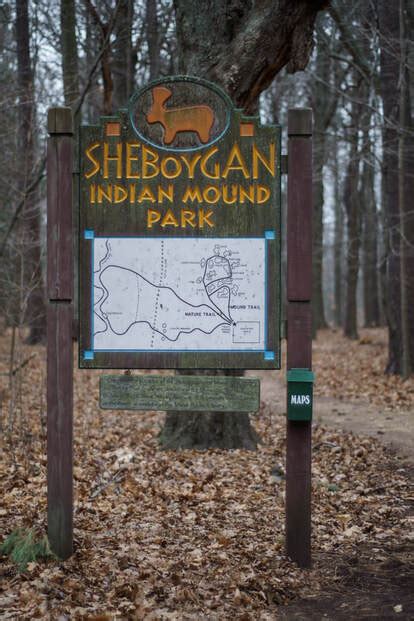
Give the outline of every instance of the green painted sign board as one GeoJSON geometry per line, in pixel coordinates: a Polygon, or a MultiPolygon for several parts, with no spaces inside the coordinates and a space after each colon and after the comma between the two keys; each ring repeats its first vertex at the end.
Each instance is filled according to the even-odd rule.
{"type": "Polygon", "coordinates": [[[281,238],[280,193],[280,126],[262,126],[258,118],[244,116],[218,87],[200,79],[178,76],[149,84],[133,96],[128,108],[110,117],[101,117],[98,125],[81,126],[79,150],[79,195],[80,366],[88,368],[196,368],[269,369],[280,368],[280,260],[281,238]]]}
{"type": "Polygon", "coordinates": [[[210,411],[233,412],[256,412],[260,405],[260,380],[255,378],[212,376],[203,376],[127,375],[103,375],[100,379],[100,405],[101,409],[148,410],[210,411]]]}

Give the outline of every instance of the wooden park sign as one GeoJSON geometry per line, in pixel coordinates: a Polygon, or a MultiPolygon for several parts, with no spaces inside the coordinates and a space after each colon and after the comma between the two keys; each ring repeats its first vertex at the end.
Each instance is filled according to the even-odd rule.
{"type": "MultiPolygon", "coordinates": [[[[133,95],[128,108],[101,119],[98,125],[81,126],[77,151],[80,160],[73,166],[72,112],[67,108],[50,108],[48,118],[48,353],[48,535],[52,549],[60,558],[67,558],[73,551],[73,487],[72,464],[73,361],[72,337],[73,279],[72,177],[79,192],[79,364],[80,368],[280,369],[281,245],[281,128],[261,125],[257,117],[246,117],[217,86],[196,78],[179,76],[152,83],[133,95]]],[[[311,434],[312,403],[311,340],[312,204],[312,119],[311,110],[289,110],[288,140],[287,281],[287,363],[286,554],[304,568],[310,566],[311,434]]],[[[117,375],[101,377],[100,395],[102,408],[238,411],[256,411],[259,405],[259,380],[253,378],[190,376],[117,375]]]]}
{"type": "Polygon", "coordinates": [[[221,90],[206,81],[187,77],[174,77],[150,84],[132,98],[129,109],[101,119],[100,125],[81,127],[80,140],[80,366],[90,368],[280,368],[280,127],[262,127],[257,118],[245,118],[221,90]]]}

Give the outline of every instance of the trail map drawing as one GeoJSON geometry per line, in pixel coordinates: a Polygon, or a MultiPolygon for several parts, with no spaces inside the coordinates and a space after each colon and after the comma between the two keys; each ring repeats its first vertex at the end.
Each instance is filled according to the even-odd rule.
{"type": "Polygon", "coordinates": [[[265,349],[266,332],[265,319],[265,303],[266,250],[264,238],[136,238],[98,237],[93,240],[93,350],[101,351],[260,351],[265,349]]]}

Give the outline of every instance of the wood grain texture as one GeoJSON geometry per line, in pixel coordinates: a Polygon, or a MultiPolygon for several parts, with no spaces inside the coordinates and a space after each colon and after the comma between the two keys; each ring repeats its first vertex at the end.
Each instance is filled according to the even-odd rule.
{"type": "Polygon", "coordinates": [[[47,166],[47,276],[48,301],[47,314],[47,485],[48,507],[48,537],[52,551],[61,559],[67,559],[73,553],[73,458],[72,454],[73,414],[73,355],[72,332],[73,308],[72,300],[73,294],[72,166],[73,162],[72,146],[72,118],[70,108],[54,109],[48,113],[48,128],[51,135],[48,141],[47,166]]]}
{"type": "Polygon", "coordinates": [[[47,473],[48,499],[48,535],[51,549],[59,558],[66,559],[72,554],[73,548],[72,538],[73,526],[72,430],[73,424],[73,387],[72,302],[49,302],[47,313],[48,328],[47,335],[47,473]]]}
{"type": "Polygon", "coordinates": [[[312,136],[313,127],[313,123],[312,110],[309,108],[296,108],[288,110],[288,136],[312,136]]]}
{"type": "Polygon", "coordinates": [[[287,369],[298,368],[302,368],[311,369],[312,361],[312,310],[309,302],[288,302],[287,309],[287,340],[288,344],[287,355],[287,369]]]}
{"type": "Polygon", "coordinates": [[[288,238],[287,247],[287,299],[293,301],[306,301],[311,299],[312,293],[312,185],[312,140],[310,135],[304,135],[304,131],[311,131],[312,118],[311,111],[306,110],[297,110],[295,115],[289,114],[289,130],[288,151],[289,163],[288,186],[287,233],[288,238]]]}
{"type": "Polygon", "coordinates": [[[71,300],[73,296],[73,249],[72,216],[72,138],[66,135],[60,136],[55,134],[48,140],[47,169],[47,201],[49,206],[48,210],[47,227],[47,294],[49,300],[60,300],[64,299],[71,300]]]}
{"type": "Polygon", "coordinates": [[[72,111],[70,107],[56,107],[48,109],[47,128],[49,134],[56,134],[63,135],[61,134],[73,135],[73,122],[72,111]]]}
{"type": "MultiPolygon", "coordinates": [[[[288,149],[289,165],[288,182],[287,259],[287,369],[297,368],[312,369],[312,324],[311,307],[312,285],[311,277],[312,273],[312,141],[311,137],[312,115],[310,110],[289,111],[289,136],[288,149]]],[[[312,430],[311,421],[287,421],[286,470],[286,554],[301,567],[311,567],[311,446],[312,430]]]]}
{"type": "Polygon", "coordinates": [[[287,421],[286,466],[286,555],[301,567],[311,567],[311,436],[311,421],[287,421]]]}
{"type": "Polygon", "coordinates": [[[234,412],[254,412],[258,410],[260,405],[260,380],[252,378],[209,376],[138,376],[114,375],[100,377],[100,407],[104,409],[150,410],[207,411],[234,412]]]}

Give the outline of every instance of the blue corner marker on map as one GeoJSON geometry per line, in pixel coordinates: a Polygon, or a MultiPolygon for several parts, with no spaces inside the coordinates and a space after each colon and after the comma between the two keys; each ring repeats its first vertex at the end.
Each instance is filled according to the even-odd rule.
{"type": "Polygon", "coordinates": [[[269,230],[265,231],[265,239],[272,240],[276,239],[275,238],[275,231],[273,230],[269,230]]]}
{"type": "Polygon", "coordinates": [[[94,352],[90,350],[85,350],[83,354],[83,355],[84,360],[93,360],[94,358],[94,352]]]}
{"type": "Polygon", "coordinates": [[[85,229],[84,232],[84,239],[94,239],[94,231],[90,229],[85,229]]]}
{"type": "Polygon", "coordinates": [[[273,351],[265,351],[264,354],[264,359],[267,360],[273,360],[275,359],[275,355],[273,351]]]}

